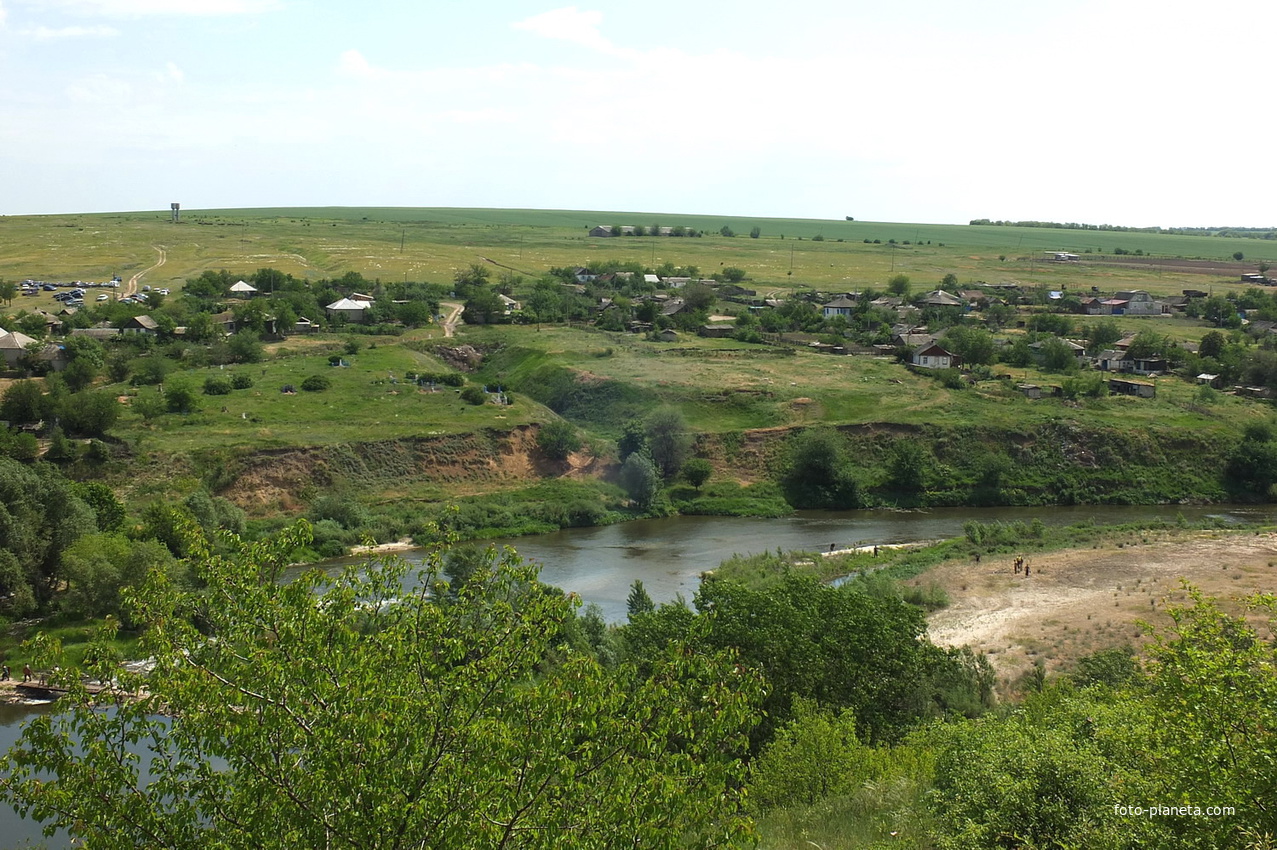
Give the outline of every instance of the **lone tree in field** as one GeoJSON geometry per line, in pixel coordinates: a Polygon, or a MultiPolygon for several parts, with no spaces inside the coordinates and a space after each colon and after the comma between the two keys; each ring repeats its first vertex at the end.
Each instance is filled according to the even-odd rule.
{"type": "MultiPolygon", "coordinates": [[[[96,848],[396,848],[723,847],[749,843],[751,829],[739,802],[744,741],[762,697],[761,676],[724,653],[691,653],[676,645],[645,658],[643,671],[628,663],[606,671],[589,655],[559,646],[576,600],[536,584],[536,570],[490,547],[458,589],[443,579],[441,549],[427,557],[414,592],[405,590],[407,563],[392,559],[350,568],[335,579],[316,569],[287,584],[276,580],[310,536],[304,522],[271,541],[233,545],[231,557],[214,556],[197,545],[193,563],[204,592],[191,597],[154,571],[137,595],[143,653],[155,662],[145,676],[124,672],[105,638],[90,649],[85,671],[133,698],[106,692],[99,703],[75,674],[56,678],[70,689],[56,712],[36,718],[0,765],[0,793],[19,810],[96,848]]],[[[51,649],[37,664],[58,663],[51,649]]]]}

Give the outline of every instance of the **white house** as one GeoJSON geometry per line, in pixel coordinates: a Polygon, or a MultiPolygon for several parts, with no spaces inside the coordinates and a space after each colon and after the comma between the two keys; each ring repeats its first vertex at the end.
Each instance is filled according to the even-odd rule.
{"type": "Polygon", "coordinates": [[[837,316],[842,316],[850,318],[854,313],[856,302],[846,295],[842,295],[821,306],[824,318],[831,318],[837,316]]]}
{"type": "Polygon", "coordinates": [[[329,317],[341,316],[352,322],[363,322],[367,310],[373,302],[369,301],[359,301],[348,298],[343,298],[326,306],[325,311],[329,317]]]}
{"type": "Polygon", "coordinates": [[[956,367],[961,359],[936,343],[932,344],[920,349],[913,354],[911,360],[912,364],[921,368],[944,369],[956,367]]]}
{"type": "Polygon", "coordinates": [[[15,368],[18,362],[27,352],[27,347],[37,341],[21,332],[14,331],[0,336],[0,355],[9,369],[15,368]]]}
{"type": "Polygon", "coordinates": [[[256,288],[242,279],[230,287],[230,293],[234,296],[246,298],[255,296],[258,292],[256,288]]]}

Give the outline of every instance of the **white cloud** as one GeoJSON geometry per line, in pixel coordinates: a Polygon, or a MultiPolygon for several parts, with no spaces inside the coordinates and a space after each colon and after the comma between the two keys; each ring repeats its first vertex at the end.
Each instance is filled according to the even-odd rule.
{"type": "Polygon", "coordinates": [[[375,70],[361,52],[351,48],[341,54],[338,61],[337,72],[343,76],[358,79],[368,79],[378,76],[381,72],[375,70]]]}
{"type": "Polygon", "coordinates": [[[184,82],[185,76],[183,71],[173,62],[167,62],[164,71],[160,76],[162,81],[180,84],[184,82]]]}
{"type": "Polygon", "coordinates": [[[0,2],[0,29],[5,25],[7,16],[7,12],[4,7],[2,2],[0,2]]]}
{"type": "Polygon", "coordinates": [[[55,0],[48,5],[55,5],[69,11],[86,14],[113,17],[167,16],[213,16],[255,14],[279,8],[279,0],[55,0]]]}
{"type": "Polygon", "coordinates": [[[598,31],[604,15],[598,11],[582,11],[573,5],[543,13],[512,24],[513,28],[530,32],[545,38],[571,42],[599,52],[616,55],[633,53],[618,48],[598,31]]]}
{"type": "Polygon", "coordinates": [[[106,38],[115,37],[120,34],[118,30],[112,27],[104,26],[86,27],[76,26],[57,28],[39,26],[22,30],[20,34],[35,41],[49,41],[79,38],[106,38]]]}

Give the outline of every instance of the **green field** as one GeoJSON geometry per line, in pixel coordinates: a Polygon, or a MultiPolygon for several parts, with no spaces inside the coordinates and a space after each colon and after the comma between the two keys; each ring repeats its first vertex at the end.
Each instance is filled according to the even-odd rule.
{"type": "MultiPolygon", "coordinates": [[[[447,282],[457,270],[486,259],[535,275],[549,268],[611,260],[698,267],[704,275],[732,265],[745,269],[754,286],[765,288],[815,287],[830,290],[880,286],[895,272],[909,275],[918,287],[928,288],[952,271],[962,284],[1008,281],[1070,289],[1139,287],[1162,293],[1194,288],[1241,286],[1235,274],[1201,275],[1161,267],[1139,268],[1089,262],[1118,248],[1153,256],[1229,260],[1236,251],[1245,253],[1244,271],[1277,257],[1277,244],[1253,239],[1004,227],[750,218],[643,213],[512,210],[313,208],[309,209],[184,211],[180,225],[159,212],[0,218],[0,279],[105,280],[115,273],[126,279],[156,264],[162,246],[167,262],[144,276],[146,285],[174,288],[206,269],[226,269],[246,275],[265,266],[314,280],[355,270],[370,279],[447,282]],[[703,238],[640,237],[590,238],[587,228],[604,223],[694,227],[707,232],[703,238]],[[1082,254],[1082,262],[1064,265],[1042,262],[1044,250],[1069,250],[1082,254]],[[739,235],[730,239],[718,234],[725,224],[739,235]],[[746,236],[754,225],[761,229],[761,239],[746,236]]],[[[34,297],[24,303],[45,304],[34,297]]]]}

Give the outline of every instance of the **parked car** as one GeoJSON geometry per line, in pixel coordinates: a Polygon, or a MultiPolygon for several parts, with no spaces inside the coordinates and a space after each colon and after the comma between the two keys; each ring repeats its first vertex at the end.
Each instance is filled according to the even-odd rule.
{"type": "Polygon", "coordinates": [[[163,288],[158,290],[159,294],[166,296],[170,295],[170,290],[167,288],[163,288]]]}
{"type": "Polygon", "coordinates": [[[96,297],[96,301],[101,302],[109,300],[109,295],[105,293],[101,293],[96,297]]]}

